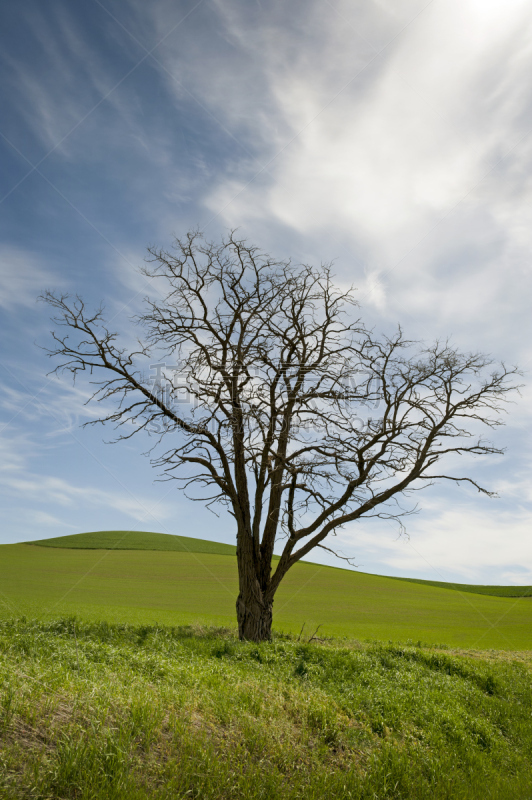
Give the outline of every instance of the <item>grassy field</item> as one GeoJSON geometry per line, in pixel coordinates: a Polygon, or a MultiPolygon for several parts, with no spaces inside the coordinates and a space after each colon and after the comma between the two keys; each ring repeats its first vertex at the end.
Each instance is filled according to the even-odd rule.
{"type": "Polygon", "coordinates": [[[86,549],[148,550],[160,551],[202,553],[209,553],[221,555],[236,555],[236,546],[190,537],[149,532],[133,531],[121,531],[106,531],[90,532],[41,540],[28,543],[44,547],[86,549]]]}
{"type": "Polygon", "coordinates": [[[523,800],[532,796],[532,681],[529,656],[477,652],[470,655],[410,646],[350,643],[307,644],[285,636],[260,645],[238,642],[230,631],[84,623],[69,619],[50,622],[0,622],[0,796],[6,800],[150,800],[387,800],[523,800]]]}
{"type": "Polygon", "coordinates": [[[288,574],[275,600],[273,642],[259,645],[238,642],[235,634],[236,562],[232,546],[190,538],[140,532],[109,531],[0,547],[0,798],[10,800],[280,800],[530,800],[532,796],[532,600],[457,590],[450,585],[383,577],[302,562],[288,574]],[[319,625],[318,639],[309,640],[319,625]]]}
{"type": "MultiPolygon", "coordinates": [[[[208,553],[224,555],[236,555],[236,546],[190,537],[149,532],[129,531],[98,531],[29,542],[34,545],[49,547],[85,549],[153,550],[188,552],[193,553],[208,553]]],[[[394,580],[402,580],[464,592],[483,594],[491,596],[516,597],[532,597],[532,586],[508,586],[463,584],[411,578],[394,577],[394,580]]]]}
{"type": "Polygon", "coordinates": [[[525,597],[532,598],[532,586],[517,586],[513,585],[509,586],[469,584],[464,584],[444,582],[414,578],[394,577],[394,580],[406,581],[458,591],[491,596],[506,597],[525,597]]]}
{"type": "MultiPolygon", "coordinates": [[[[114,549],[108,550],[19,544],[0,546],[0,616],[4,618],[22,615],[50,619],[63,615],[75,614],[86,620],[122,623],[179,625],[196,623],[234,627],[237,584],[235,557],[206,551],[114,549]]],[[[287,575],[277,595],[274,607],[274,626],[277,631],[297,633],[305,622],[308,633],[320,625],[320,635],[389,641],[443,643],[454,647],[520,650],[532,648],[532,600],[489,596],[449,590],[428,584],[398,580],[301,562],[287,575]]],[[[161,547],[167,540],[161,533],[158,542],[161,547]]],[[[213,543],[197,545],[212,547],[213,543]]]]}

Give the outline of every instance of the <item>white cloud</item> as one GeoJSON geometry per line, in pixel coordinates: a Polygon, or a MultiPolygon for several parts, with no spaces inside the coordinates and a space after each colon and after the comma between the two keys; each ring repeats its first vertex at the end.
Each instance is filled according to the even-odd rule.
{"type": "Polygon", "coordinates": [[[93,47],[71,9],[65,5],[43,11],[33,8],[26,21],[26,34],[39,59],[22,59],[19,52],[9,53],[9,48],[5,48],[2,59],[8,68],[7,79],[20,99],[18,110],[25,119],[27,127],[46,150],[58,150],[64,157],[79,158],[81,154],[77,139],[68,135],[89,117],[91,128],[96,120],[94,113],[104,99],[130,128],[128,140],[139,136],[134,124],[134,107],[120,92],[112,91],[114,87],[139,60],[138,48],[125,36],[119,50],[124,54],[124,45],[129,42],[134,50],[134,62],[117,74],[113,64],[106,62],[101,52],[93,47]]]}
{"type": "Polygon", "coordinates": [[[357,299],[362,298],[368,303],[376,307],[379,311],[383,311],[386,306],[386,286],[380,275],[379,270],[366,268],[365,273],[365,279],[363,283],[359,285],[359,290],[357,294],[357,299]]]}
{"type": "MultiPolygon", "coordinates": [[[[528,161],[528,143],[520,143],[523,80],[532,66],[529,5],[519,1],[504,7],[457,1],[433,6],[395,43],[374,72],[361,83],[346,84],[360,66],[355,55],[362,50],[355,31],[331,12],[325,21],[315,5],[309,13],[325,27],[289,45],[283,41],[260,58],[262,76],[274,101],[274,122],[298,138],[269,166],[271,182],[251,183],[233,202],[229,201],[245,180],[223,182],[208,202],[214,212],[227,205],[224,216],[231,223],[260,213],[272,215],[298,230],[348,228],[391,265],[440,218],[468,195],[500,156],[513,146],[520,163],[528,161]]],[[[258,137],[264,138],[261,119],[256,117],[258,137]]],[[[289,136],[276,142],[277,148],[287,143],[289,136]]],[[[494,192],[500,191],[500,181],[495,181],[494,192]]],[[[245,39],[242,29],[237,40],[245,39]]]]}
{"type": "Polygon", "coordinates": [[[21,471],[25,469],[29,458],[32,452],[35,452],[35,444],[29,432],[19,433],[13,433],[10,429],[10,422],[0,428],[0,472],[13,474],[21,471]]]}
{"type": "Polygon", "coordinates": [[[18,306],[34,307],[39,294],[50,285],[61,286],[63,281],[46,266],[42,262],[35,254],[18,247],[3,243],[0,247],[0,307],[6,310],[11,310],[18,306]]]}
{"type": "MultiPolygon", "coordinates": [[[[161,501],[155,504],[149,498],[140,496],[121,487],[114,491],[71,483],[64,479],[52,476],[25,473],[16,475],[1,475],[0,486],[10,493],[15,493],[21,497],[31,497],[34,505],[51,503],[62,507],[93,508],[114,510],[140,522],[162,523],[158,522],[172,516],[173,508],[161,501]]],[[[37,508],[38,513],[46,513],[41,508],[37,508]]]]}
{"type": "Polygon", "coordinates": [[[60,527],[65,527],[69,529],[76,530],[75,526],[66,523],[58,517],[41,510],[29,510],[23,513],[29,524],[34,525],[51,527],[55,528],[60,527]]]}
{"type": "MultiPolygon", "coordinates": [[[[89,402],[96,388],[87,381],[78,381],[74,384],[69,375],[41,375],[36,378],[26,370],[17,369],[15,375],[19,379],[16,383],[17,388],[7,385],[1,387],[0,406],[6,413],[6,427],[16,421],[28,424],[45,421],[47,425],[47,439],[77,432],[82,424],[98,419],[115,410],[115,406],[101,402],[89,402]]],[[[40,437],[43,445],[44,437],[40,437]]]]}
{"type": "Polygon", "coordinates": [[[409,537],[397,535],[397,530],[373,526],[364,521],[340,534],[337,539],[346,552],[354,553],[358,564],[380,562],[382,571],[402,575],[420,576],[426,579],[478,583],[532,583],[532,538],[530,534],[532,516],[529,509],[523,508],[511,511],[454,503],[452,508],[446,507],[440,500],[428,504],[423,502],[424,510],[420,519],[411,518],[408,523],[409,537]]]}
{"type": "MultiPolygon", "coordinates": [[[[218,4],[225,37],[232,47],[219,70],[220,48],[201,54],[205,41],[192,37],[183,50],[163,53],[169,68],[186,79],[193,92],[250,151],[241,151],[204,199],[209,211],[229,225],[243,225],[248,233],[281,225],[327,250],[329,259],[341,254],[340,271],[353,271],[353,247],[365,264],[365,277],[358,278],[359,298],[395,320],[410,316],[427,329],[478,331],[489,349],[509,338],[509,350],[524,349],[508,325],[509,315],[525,312],[524,299],[531,288],[532,150],[527,132],[532,123],[527,96],[532,59],[530,5],[520,0],[505,4],[454,1],[429,5],[377,58],[374,53],[392,39],[398,28],[387,7],[346,3],[308,5],[304,24],[295,36],[290,15],[276,6],[261,24],[238,2],[218,4]]],[[[421,9],[421,4],[401,5],[402,26],[421,9]]]]}

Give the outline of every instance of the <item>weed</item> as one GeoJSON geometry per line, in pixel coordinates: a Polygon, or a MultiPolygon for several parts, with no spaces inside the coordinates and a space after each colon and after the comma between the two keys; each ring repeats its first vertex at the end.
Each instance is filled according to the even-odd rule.
{"type": "Polygon", "coordinates": [[[524,800],[532,795],[532,681],[529,666],[505,654],[504,659],[471,657],[411,644],[297,641],[297,636],[281,635],[261,645],[237,641],[234,631],[221,628],[93,623],[67,618],[48,622],[13,620],[0,622],[0,795],[5,800],[60,798],[64,800],[184,800],[189,797],[204,800],[385,800],[479,800],[524,800]]]}

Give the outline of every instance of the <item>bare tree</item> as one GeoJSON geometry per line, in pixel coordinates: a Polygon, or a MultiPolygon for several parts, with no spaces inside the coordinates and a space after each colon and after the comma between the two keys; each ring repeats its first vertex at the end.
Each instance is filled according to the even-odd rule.
{"type": "Polygon", "coordinates": [[[440,465],[464,454],[484,456],[503,452],[479,436],[481,426],[497,427],[508,393],[515,389],[516,368],[497,367],[485,355],[460,353],[446,342],[427,347],[405,340],[400,329],[392,338],[377,337],[352,315],[354,293],[334,288],[330,267],[295,266],[272,259],[232,234],[219,245],[208,242],[192,231],[169,252],[151,247],[145,274],[163,284],[162,300],[146,299],[145,312],[136,319],[144,332],[135,351],[118,346],[118,335],[106,327],[101,309],[89,314],[82,299],[47,292],[43,297],[56,310],[54,344],[48,355],[62,358],[56,369],[102,375],[96,382],[95,399],[114,402],[111,412],[96,421],[116,423],[120,439],[149,434],[166,446],[152,459],[166,477],[179,478],[196,499],[224,504],[235,519],[239,586],[236,608],[240,638],[258,641],[270,639],[274,595],[287,571],[316,547],[328,548],[328,538],[346,524],[372,515],[398,521],[406,513],[397,502],[403,495],[442,479],[468,483],[487,495],[492,494],[470,477],[457,475],[440,465]],[[145,378],[140,366],[157,356],[157,380],[145,378]],[[272,562],[275,543],[283,540],[281,559],[272,562]]]}

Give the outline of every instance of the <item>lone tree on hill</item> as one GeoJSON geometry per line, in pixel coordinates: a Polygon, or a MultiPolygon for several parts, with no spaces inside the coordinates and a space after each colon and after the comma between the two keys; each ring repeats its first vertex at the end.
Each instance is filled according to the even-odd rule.
{"type": "Polygon", "coordinates": [[[481,426],[497,427],[508,393],[515,389],[516,368],[493,367],[493,361],[482,354],[464,354],[442,342],[427,347],[405,340],[400,329],[392,338],[376,336],[349,313],[356,305],[352,292],[335,288],[329,267],[297,266],[272,259],[232,234],[219,245],[205,241],[199,233],[193,232],[176,241],[172,251],[151,248],[144,274],[163,285],[162,299],[146,299],[145,312],[136,319],[145,333],[134,351],[119,346],[117,334],[106,328],[101,309],[91,314],[81,299],[47,292],[43,297],[55,310],[54,347],[47,354],[62,359],[55,371],[86,372],[100,376],[92,399],[114,401],[114,410],[96,422],[111,422],[121,429],[118,440],[148,433],[166,445],[152,463],[196,493],[195,499],[224,504],[235,519],[239,586],[236,608],[240,638],[257,641],[270,639],[274,596],[288,570],[316,547],[330,549],[330,536],[347,523],[373,516],[400,521],[405,512],[398,503],[402,496],[442,479],[471,484],[486,495],[493,494],[473,480],[439,465],[464,454],[484,455],[504,452],[479,437],[481,426]],[[156,376],[148,379],[139,367],[157,359],[156,376]],[[280,538],[284,542],[280,559],[272,564],[273,547],[280,538]]]}

